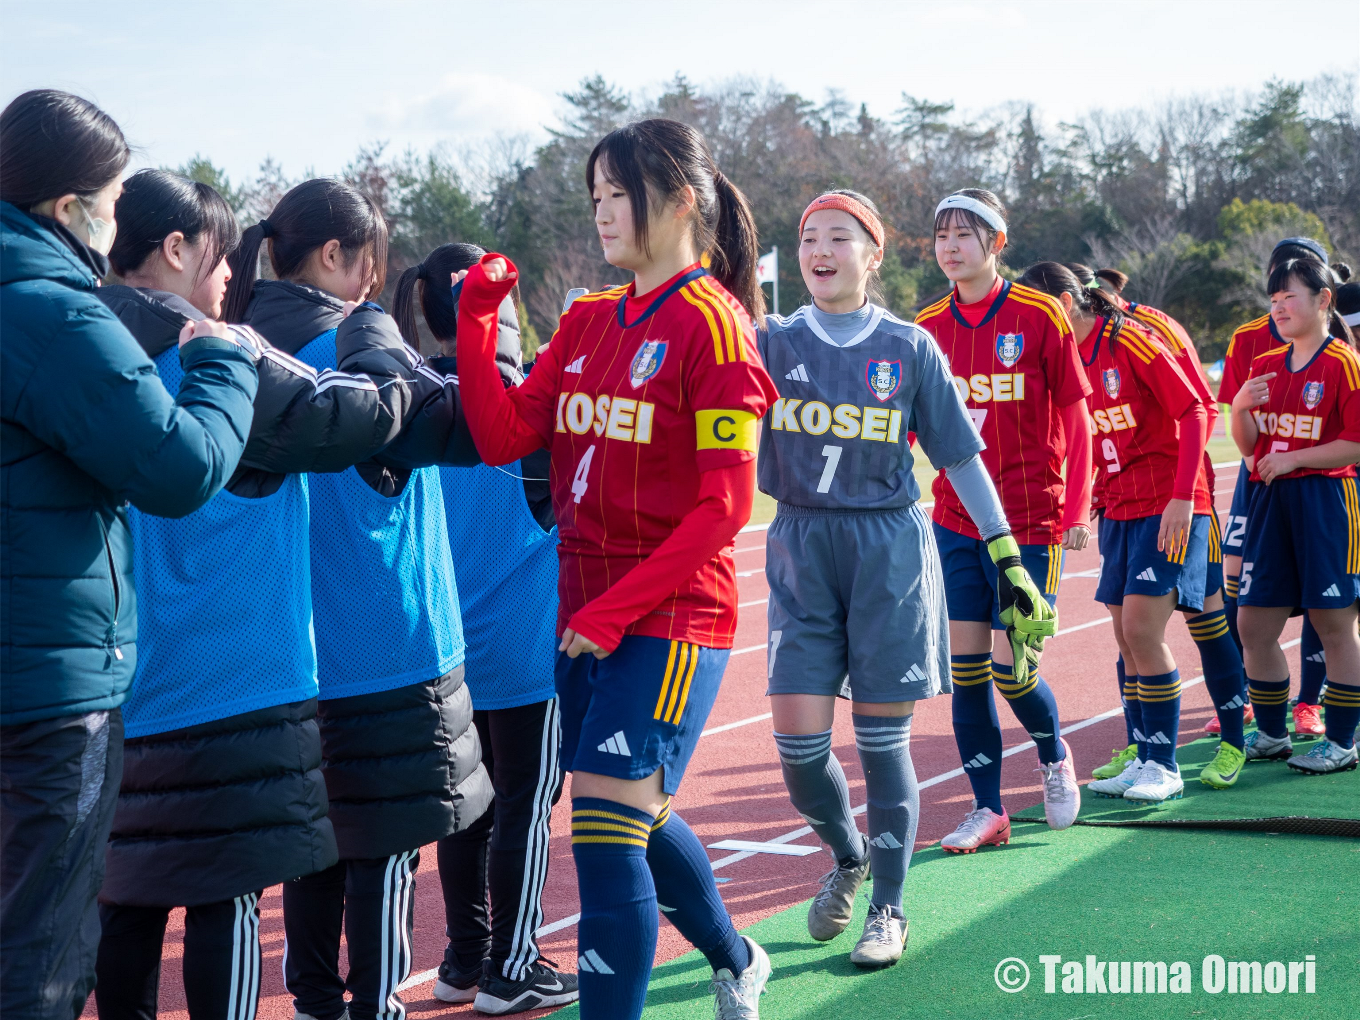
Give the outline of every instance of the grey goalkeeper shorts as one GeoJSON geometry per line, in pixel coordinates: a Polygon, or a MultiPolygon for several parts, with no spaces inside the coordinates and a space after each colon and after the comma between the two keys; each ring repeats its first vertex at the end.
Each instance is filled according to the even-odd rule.
{"type": "Polygon", "coordinates": [[[766,575],[770,590],[769,607],[768,694],[842,695],[848,678],[849,695],[858,702],[880,703],[918,700],[951,692],[948,625],[942,569],[929,518],[916,503],[906,508],[871,512],[792,507],[781,503],[767,534],[766,575]]]}

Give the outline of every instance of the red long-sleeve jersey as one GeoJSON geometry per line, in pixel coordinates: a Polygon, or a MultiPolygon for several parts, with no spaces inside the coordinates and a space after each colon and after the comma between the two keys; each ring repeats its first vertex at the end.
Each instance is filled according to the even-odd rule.
{"type": "MultiPolygon", "coordinates": [[[[506,394],[512,411],[499,424],[480,418],[482,407],[470,407],[469,422],[484,458],[518,456],[524,445],[549,447],[554,508],[559,530],[559,632],[569,626],[611,651],[623,633],[682,640],[709,647],[731,647],[737,619],[737,593],[729,535],[718,549],[707,551],[690,569],[683,566],[703,536],[688,535],[681,522],[699,506],[725,502],[724,493],[705,493],[703,472],[717,473],[754,461],[760,420],[777,392],[759,360],[749,315],[727,291],[696,264],[645,296],[634,298],[632,285],[583,296],[569,307],[524,384],[506,394]],[[656,553],[669,567],[659,571],[655,557],[636,576],[669,581],[659,590],[637,591],[624,579],[656,553]],[[494,433],[531,430],[528,440],[505,441],[494,433]],[[667,540],[685,533],[684,550],[667,540]],[[591,613],[590,604],[609,610],[591,613]]],[[[464,358],[464,332],[460,304],[460,377],[466,377],[473,364],[464,358]]],[[[746,507],[748,515],[754,480],[736,480],[746,507]]],[[[477,402],[497,395],[480,380],[477,402]]]]}
{"type": "Polygon", "coordinates": [[[1193,499],[1195,513],[1208,513],[1212,506],[1202,470],[1204,408],[1198,394],[1167,349],[1142,327],[1126,318],[1117,330],[1112,319],[1101,319],[1081,345],[1081,357],[1094,391],[1089,398],[1096,459],[1095,495],[1104,515],[1114,520],[1132,520],[1161,514],[1171,499],[1193,499]],[[1182,433],[1187,421],[1194,433],[1182,433]]]}
{"type": "Polygon", "coordinates": [[[1224,358],[1224,368],[1218,391],[1219,402],[1230,405],[1243,384],[1250,375],[1252,364],[1255,358],[1266,351],[1288,342],[1278,334],[1268,313],[1239,327],[1234,332],[1224,358]]]}
{"type": "MultiPolygon", "coordinates": [[[[1251,364],[1249,378],[1277,372],[1277,376],[1269,382],[1269,401],[1252,412],[1259,431],[1253,454],[1255,464],[1267,453],[1304,449],[1340,440],[1360,442],[1360,355],[1340,340],[1331,337],[1306,365],[1289,369],[1290,344],[1280,345],[1256,357],[1251,364]]],[[[1331,468],[1300,468],[1282,477],[1291,478],[1312,474],[1343,478],[1357,476],[1355,464],[1331,468]]],[[[1258,473],[1254,469],[1251,480],[1260,481],[1258,473]]]]}
{"type": "MultiPolygon", "coordinates": [[[[1066,315],[1052,296],[1004,281],[974,326],[957,306],[955,292],[922,310],[915,321],[932,333],[949,361],[956,385],[987,447],[980,455],[993,479],[1016,540],[1022,544],[1055,544],[1062,540],[1065,493],[1061,468],[1067,445],[1060,409],[1081,400],[1090,390],[1066,315]]],[[[942,471],[934,481],[934,520],[953,531],[977,539],[977,529],[942,471]]]]}

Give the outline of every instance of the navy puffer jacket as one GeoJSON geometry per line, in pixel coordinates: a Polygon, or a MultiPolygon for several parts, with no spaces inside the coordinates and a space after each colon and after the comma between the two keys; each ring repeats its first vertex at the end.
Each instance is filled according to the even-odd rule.
{"type": "Polygon", "coordinates": [[[136,668],[136,604],[125,502],[153,515],[186,516],[207,502],[233,474],[249,432],[257,380],[253,352],[215,336],[195,339],[180,349],[186,376],[177,400],[169,395],[140,345],[94,294],[98,281],[77,241],[55,225],[0,202],[0,726],[114,708],[123,702],[136,668]]]}

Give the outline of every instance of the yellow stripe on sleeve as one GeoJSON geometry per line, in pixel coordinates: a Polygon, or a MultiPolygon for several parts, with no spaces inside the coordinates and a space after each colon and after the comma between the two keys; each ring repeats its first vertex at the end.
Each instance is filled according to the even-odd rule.
{"type": "Polygon", "coordinates": [[[745,354],[741,327],[733,310],[717,288],[717,284],[708,276],[695,281],[696,288],[705,293],[723,325],[728,362],[745,360],[745,354]]]}
{"type": "Polygon", "coordinates": [[[722,331],[714,318],[712,311],[706,302],[690,292],[691,284],[680,289],[678,293],[689,303],[700,310],[706,320],[712,333],[715,359],[715,363],[719,365],[725,364],[725,360],[722,331]]]}

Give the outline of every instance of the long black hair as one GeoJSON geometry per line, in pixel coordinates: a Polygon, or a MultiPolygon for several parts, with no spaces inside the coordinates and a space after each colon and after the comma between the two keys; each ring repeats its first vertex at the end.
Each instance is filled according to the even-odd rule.
{"type": "Polygon", "coordinates": [[[232,277],[227,290],[224,317],[227,322],[243,321],[258,272],[259,249],[268,237],[270,259],[276,277],[289,280],[301,270],[308,256],[331,240],[337,240],[348,264],[361,257],[370,260],[373,276],[369,291],[374,296],[385,286],[389,230],[378,206],[372,199],[339,180],[321,178],[304,181],[287,192],[266,219],[247,229],[231,259],[232,277]]]}
{"type": "Polygon", "coordinates": [[[1073,270],[1065,265],[1050,261],[1043,261],[1031,265],[1015,282],[1020,285],[1057,297],[1064,293],[1071,295],[1074,308],[1086,314],[1110,319],[1115,332],[1121,329],[1126,317],[1124,313],[1098,285],[1090,286],[1096,278],[1088,267],[1078,266],[1087,278],[1084,283],[1073,270]]]}
{"type": "Polygon", "coordinates": [[[695,193],[695,238],[698,249],[709,257],[709,271],[758,321],[764,314],[764,296],[755,274],[759,255],[756,225],[746,197],[718,168],[702,135],[692,126],[673,120],[657,118],[636,122],[608,133],[593,149],[585,167],[586,188],[593,193],[597,164],[609,181],[628,193],[633,216],[635,244],[650,255],[648,232],[650,212],[691,185],[695,193]]]}
{"type": "Polygon", "coordinates": [[[414,348],[419,349],[419,339],[415,313],[416,290],[419,283],[421,312],[435,339],[447,342],[456,336],[456,304],[450,283],[452,274],[474,266],[487,252],[478,245],[467,243],[447,243],[429,253],[422,262],[405,270],[398,281],[392,313],[405,340],[414,348]]]}
{"type": "Polygon", "coordinates": [[[1276,263],[1272,266],[1267,284],[1267,293],[1272,295],[1287,288],[1291,278],[1301,284],[1316,296],[1324,289],[1330,292],[1326,329],[1331,335],[1340,339],[1353,348],[1355,344],[1354,336],[1337,309],[1336,295],[1338,287],[1335,277],[1326,265],[1314,257],[1304,258],[1291,258],[1276,263]]]}
{"type": "Polygon", "coordinates": [[[14,99],[0,114],[0,201],[8,202],[26,211],[44,201],[71,193],[89,197],[117,179],[127,166],[131,151],[118,125],[97,106],[77,96],[54,89],[29,90],[14,99]]]}
{"type": "Polygon", "coordinates": [[[240,244],[241,229],[225,199],[213,187],[164,170],[144,169],[128,178],[116,206],[117,236],[108,257],[114,270],[122,277],[141,267],[171,233],[180,232],[190,244],[204,237],[208,246],[200,273],[210,272],[240,244]]]}

